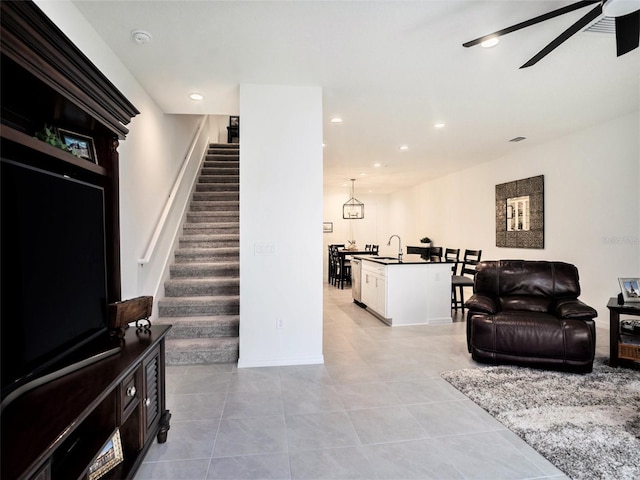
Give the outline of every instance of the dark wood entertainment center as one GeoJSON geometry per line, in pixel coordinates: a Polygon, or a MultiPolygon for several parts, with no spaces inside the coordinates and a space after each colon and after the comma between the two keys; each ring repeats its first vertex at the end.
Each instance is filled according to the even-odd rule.
{"type": "Polygon", "coordinates": [[[117,354],[43,385],[21,396],[8,405],[2,413],[2,479],[56,480],[87,479],[89,468],[102,448],[117,428],[121,436],[124,461],[101,478],[118,480],[132,477],[156,435],[161,443],[166,439],[169,416],[165,406],[164,375],[164,339],[169,326],[152,326],[149,331],[129,328],[122,341],[122,350],[117,354]]]}
{"type": "MultiPolygon", "coordinates": [[[[0,2],[2,115],[0,130],[2,158],[102,187],[105,199],[106,283],[107,304],[121,301],[119,205],[119,166],[118,143],[128,132],[126,126],[139,112],[32,1],[4,1],[0,2]],[[46,125],[73,132],[92,141],[95,147],[94,161],[78,157],[33,137],[46,125]]],[[[89,470],[108,441],[118,432],[121,438],[123,461],[101,477],[108,480],[132,478],[156,437],[163,443],[166,439],[170,415],[166,409],[165,390],[164,339],[170,326],[153,326],[148,330],[129,328],[119,341],[121,349],[118,353],[25,392],[6,405],[1,414],[1,479],[45,480],[90,479],[89,470]]]]}

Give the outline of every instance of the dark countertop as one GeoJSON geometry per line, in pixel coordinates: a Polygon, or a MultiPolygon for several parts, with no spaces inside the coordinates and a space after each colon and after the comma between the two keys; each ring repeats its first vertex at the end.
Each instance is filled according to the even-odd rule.
{"type": "Polygon", "coordinates": [[[405,265],[428,264],[440,264],[445,263],[452,264],[455,262],[449,262],[445,261],[437,262],[423,259],[420,255],[414,254],[404,254],[401,262],[398,261],[397,257],[385,256],[380,256],[362,255],[364,256],[354,255],[354,258],[384,265],[405,265]]]}

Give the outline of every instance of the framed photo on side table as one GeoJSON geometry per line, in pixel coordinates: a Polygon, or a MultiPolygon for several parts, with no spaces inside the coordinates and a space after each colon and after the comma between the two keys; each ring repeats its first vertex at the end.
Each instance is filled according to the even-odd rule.
{"type": "Polygon", "coordinates": [[[58,129],[59,136],[62,141],[71,151],[74,155],[97,164],[98,163],[93,139],[90,137],[62,129],[58,129]]]}
{"type": "Polygon", "coordinates": [[[116,429],[112,436],[100,452],[94,462],[89,468],[88,480],[96,480],[103,476],[124,460],[123,453],[119,429],[116,429]]]}
{"type": "Polygon", "coordinates": [[[619,278],[619,282],[623,298],[625,303],[630,302],[640,302],[640,278],[619,278]]]}

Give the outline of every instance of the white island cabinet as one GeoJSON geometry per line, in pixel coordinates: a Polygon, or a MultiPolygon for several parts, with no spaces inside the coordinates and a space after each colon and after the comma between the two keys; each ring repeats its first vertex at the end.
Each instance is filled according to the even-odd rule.
{"type": "Polygon", "coordinates": [[[390,258],[359,256],[362,262],[361,279],[361,303],[365,305],[367,310],[390,326],[451,323],[451,264],[443,262],[426,262],[418,257],[402,262],[390,258]]]}

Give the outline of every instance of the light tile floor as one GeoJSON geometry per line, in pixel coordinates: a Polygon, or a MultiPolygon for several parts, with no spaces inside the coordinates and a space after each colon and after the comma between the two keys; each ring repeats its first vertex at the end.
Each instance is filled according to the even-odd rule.
{"type": "MultiPolygon", "coordinates": [[[[354,304],[349,289],[340,290],[325,284],[324,299],[324,365],[237,369],[235,364],[200,366],[167,367],[167,401],[172,417],[167,444],[153,444],[136,476],[136,480],[161,479],[176,480],[239,479],[567,479],[564,475],[523,441],[441,378],[440,371],[476,367],[466,350],[464,321],[457,315],[453,324],[428,326],[388,327],[354,304]]],[[[607,355],[607,331],[598,329],[598,354],[607,355]]]]}

